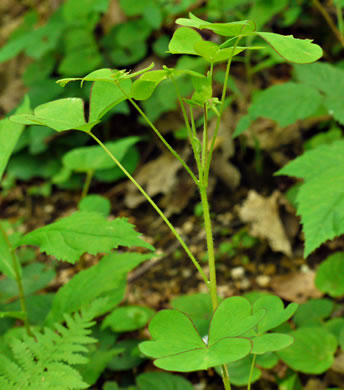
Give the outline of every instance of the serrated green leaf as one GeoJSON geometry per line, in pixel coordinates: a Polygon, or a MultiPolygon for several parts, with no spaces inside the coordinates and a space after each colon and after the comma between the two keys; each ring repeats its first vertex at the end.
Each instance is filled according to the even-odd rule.
{"type": "Polygon", "coordinates": [[[41,251],[54,256],[58,259],[74,263],[78,260],[83,253],[88,253],[93,254],[110,252],[114,248],[120,246],[141,246],[153,250],[152,246],[141,239],[139,234],[134,230],[134,226],[129,223],[124,219],[117,218],[111,222],[98,213],[94,213],[81,211],[78,211],[70,216],[63,218],[58,221],[35,230],[27,234],[19,241],[18,245],[30,245],[39,246],[41,251]]]}
{"type": "Polygon", "coordinates": [[[344,70],[337,67],[331,64],[323,62],[316,62],[318,63],[303,65],[294,65],[295,75],[297,79],[301,82],[311,86],[318,89],[327,95],[332,96],[330,95],[339,96],[344,96],[344,70]]]}
{"type": "Polygon", "coordinates": [[[315,44],[313,44],[311,40],[294,38],[292,35],[286,36],[281,35],[273,33],[263,32],[257,32],[256,34],[265,40],[281,57],[290,62],[301,64],[305,64],[317,61],[321,57],[323,53],[321,47],[315,44]]]}
{"type": "Polygon", "coordinates": [[[306,180],[299,190],[296,201],[298,205],[297,212],[301,217],[301,221],[303,225],[303,230],[305,234],[305,256],[307,256],[328,239],[332,239],[344,233],[344,198],[343,187],[341,183],[344,179],[344,141],[337,141],[330,145],[321,146],[316,149],[305,153],[281,169],[277,174],[282,175],[295,176],[306,180]]]}
{"type": "Polygon", "coordinates": [[[59,132],[72,129],[84,131],[89,131],[98,122],[88,123],[85,121],[84,110],[84,103],[82,99],[78,98],[65,98],[43,104],[35,108],[34,115],[24,114],[11,116],[10,118],[13,122],[28,125],[41,125],[49,127],[59,132]]]}
{"type": "Polygon", "coordinates": [[[113,253],[102,258],[98,264],[86,270],[81,271],[77,274],[56,293],[51,310],[45,321],[49,324],[63,320],[64,313],[71,313],[76,311],[99,297],[110,297],[109,311],[123,299],[125,293],[126,283],[125,277],[127,273],[144,261],[150,258],[152,255],[147,255],[135,253],[113,253]]]}
{"type": "MultiPolygon", "coordinates": [[[[9,121],[8,119],[4,119],[0,121],[0,182],[6,168],[8,161],[12,153],[15,148],[21,134],[24,128],[23,124],[19,124],[9,121]]],[[[31,112],[30,107],[30,99],[26,96],[22,104],[18,108],[15,113],[19,115],[27,114],[31,112]]]]}
{"type": "Polygon", "coordinates": [[[331,366],[334,360],[334,355],[337,348],[337,342],[336,337],[323,328],[312,327],[312,328],[304,327],[290,333],[290,334],[294,339],[294,343],[286,349],[278,352],[278,354],[285,363],[294,370],[309,374],[321,374],[328,370],[331,366]]]}
{"type": "Polygon", "coordinates": [[[297,84],[292,82],[288,82],[280,85],[273,86],[259,93],[249,108],[249,112],[248,116],[243,117],[235,132],[235,136],[241,134],[249,125],[251,121],[261,117],[272,119],[278,123],[283,127],[290,125],[298,120],[307,118],[314,114],[323,101],[323,97],[315,88],[301,84],[297,84]]]}
{"type": "Polygon", "coordinates": [[[289,346],[293,343],[294,339],[290,335],[275,333],[268,333],[252,338],[253,344],[252,353],[259,355],[264,354],[268,352],[278,351],[285,348],[289,346]]]}
{"type": "MultiPolygon", "coordinates": [[[[70,170],[81,172],[87,172],[91,170],[99,170],[112,168],[116,166],[112,159],[106,154],[100,146],[96,145],[92,146],[87,146],[76,148],[66,153],[62,159],[64,166],[70,170]]],[[[135,144],[141,140],[142,137],[134,136],[132,137],[127,137],[111,142],[105,143],[105,145],[117,159],[121,162],[130,148],[135,144]]]]}
{"type": "Polygon", "coordinates": [[[119,333],[123,332],[132,331],[139,329],[145,326],[155,313],[154,310],[147,307],[139,306],[133,306],[127,306],[121,307],[116,309],[103,320],[102,325],[102,329],[109,327],[115,332],[119,333]]]}
{"type": "Polygon", "coordinates": [[[339,297],[344,296],[344,252],[338,252],[326,258],[319,266],[316,273],[315,284],[318,289],[323,292],[328,294],[333,297],[339,297]]]}
{"type": "Polygon", "coordinates": [[[258,323],[257,328],[258,334],[262,334],[282,324],[288,320],[294,314],[298,307],[297,303],[290,303],[285,309],[283,302],[279,297],[271,295],[267,295],[259,298],[254,302],[253,307],[253,312],[259,311],[263,309],[267,312],[266,313],[262,320],[258,323]]]}

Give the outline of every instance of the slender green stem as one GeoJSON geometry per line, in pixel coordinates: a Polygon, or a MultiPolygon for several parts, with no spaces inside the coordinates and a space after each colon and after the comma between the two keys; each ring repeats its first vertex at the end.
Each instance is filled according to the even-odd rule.
{"type": "MultiPolygon", "coordinates": [[[[191,119],[193,127],[191,129],[189,120],[181,94],[177,84],[172,76],[172,80],[175,87],[178,98],[179,103],[183,114],[184,120],[188,133],[189,140],[192,147],[195,160],[197,165],[198,171],[199,173],[200,171],[200,162],[199,155],[197,151],[197,146],[196,146],[194,137],[195,135],[194,127],[194,123],[193,119],[191,119]]],[[[190,117],[191,115],[192,109],[190,106],[190,117]]],[[[199,181],[198,179],[196,185],[199,181]]]]}
{"type": "Polygon", "coordinates": [[[230,69],[232,61],[233,55],[235,52],[237,46],[241,38],[239,35],[232,49],[232,52],[227,64],[225,75],[224,85],[223,87],[221,99],[220,114],[217,119],[216,125],[214,133],[212,137],[211,145],[209,149],[209,152],[207,160],[205,167],[204,176],[206,183],[208,179],[212,155],[215,145],[215,143],[218,133],[223,113],[225,100],[229,77],[230,69]]]}
{"type": "Polygon", "coordinates": [[[229,377],[228,369],[226,365],[224,365],[221,367],[222,371],[222,376],[223,382],[225,389],[226,390],[231,390],[230,378],[229,377]]]}
{"type": "Polygon", "coordinates": [[[199,187],[203,211],[203,215],[205,228],[207,245],[208,253],[209,277],[209,287],[212,304],[213,310],[214,312],[218,305],[217,289],[216,278],[215,259],[215,255],[213,239],[211,222],[209,206],[207,195],[207,189],[203,182],[199,187]]]}
{"type": "Polygon", "coordinates": [[[253,358],[250,371],[248,385],[247,390],[251,390],[251,384],[253,376],[253,374],[255,366],[256,358],[256,354],[253,354],[253,358]]]}
{"type": "Polygon", "coordinates": [[[20,272],[20,264],[17,257],[15,250],[15,248],[13,248],[11,243],[6,232],[0,223],[0,231],[10,251],[12,262],[19,294],[19,298],[22,312],[24,313],[24,323],[28,336],[32,336],[28,319],[28,314],[24,295],[24,291],[21,277],[20,272]]]}
{"type": "Polygon", "coordinates": [[[94,174],[94,170],[89,170],[88,172],[87,170],[86,177],[84,183],[82,192],[81,197],[81,199],[84,199],[88,193],[92,179],[94,174]]]}
{"type": "Polygon", "coordinates": [[[155,133],[168,150],[173,154],[182,165],[184,168],[189,174],[197,186],[198,180],[190,168],[182,158],[172,147],[166,140],[162,135],[160,132],[147,116],[144,112],[139,106],[126,92],[120,85],[118,82],[117,85],[133,106],[139,113],[142,117],[155,133]]]}
{"type": "Polygon", "coordinates": [[[344,29],[343,12],[342,7],[339,5],[336,6],[337,19],[338,25],[338,29],[341,35],[344,36],[344,29]]]}
{"type": "Polygon", "coordinates": [[[200,156],[201,151],[200,142],[198,138],[196,128],[193,112],[191,105],[190,108],[190,115],[192,130],[192,138],[191,142],[194,154],[194,158],[195,158],[198,170],[199,176],[201,178],[202,167],[201,163],[200,156]]]}
{"type": "Polygon", "coordinates": [[[153,200],[146,192],[136,180],[130,174],[105,145],[92,133],[88,131],[88,133],[102,148],[128,178],[137,188],[142,194],[145,198],[152,206],[163,220],[170,229],[180,243],[183,248],[197,269],[200,273],[207,286],[209,285],[208,279],[197,260],[196,259],[185,242],[176,230],[163,212],[153,200]]]}
{"type": "MultiPolygon", "coordinates": [[[[208,154],[208,110],[206,105],[205,103],[203,108],[204,112],[204,122],[203,131],[202,150],[202,163],[203,171],[204,171],[206,166],[208,154]]],[[[205,186],[207,186],[206,182],[205,181],[205,186]]]]}

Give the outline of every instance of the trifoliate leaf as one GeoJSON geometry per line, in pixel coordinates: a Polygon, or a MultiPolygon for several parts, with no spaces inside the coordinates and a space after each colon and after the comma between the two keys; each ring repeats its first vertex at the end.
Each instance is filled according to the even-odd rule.
{"type": "Polygon", "coordinates": [[[63,218],[58,221],[35,230],[27,234],[19,241],[18,245],[32,245],[39,246],[41,251],[54,256],[58,259],[73,263],[77,261],[83,253],[88,253],[93,254],[110,252],[114,248],[120,246],[141,246],[153,250],[152,246],[141,239],[139,234],[134,230],[134,226],[125,220],[118,218],[112,221],[108,220],[98,213],[78,211],[70,216],[63,218]]]}
{"type": "Polygon", "coordinates": [[[290,334],[294,339],[294,343],[286,349],[278,352],[278,354],[283,361],[290,367],[296,371],[299,371],[308,374],[320,374],[325,372],[331,367],[334,360],[334,355],[337,348],[337,341],[335,336],[327,331],[325,328],[315,327],[308,328],[304,327],[290,333],[290,334]]]}
{"type": "Polygon", "coordinates": [[[315,281],[316,287],[321,291],[328,294],[333,297],[339,297],[344,296],[344,252],[340,252],[334,254],[330,256],[325,260],[321,263],[317,270],[315,281]]]}
{"type": "Polygon", "coordinates": [[[253,307],[253,313],[264,309],[266,313],[262,320],[258,323],[257,328],[258,334],[262,334],[282,324],[288,320],[294,314],[298,307],[297,303],[290,303],[285,309],[283,302],[279,297],[271,295],[267,295],[259,298],[254,302],[253,307]]]}
{"type": "Polygon", "coordinates": [[[323,53],[321,47],[315,44],[313,44],[311,40],[305,39],[297,39],[290,35],[289,36],[285,36],[273,33],[265,32],[257,32],[256,34],[265,40],[281,57],[290,62],[301,64],[305,64],[317,61],[321,57],[323,53]]]}
{"type": "Polygon", "coordinates": [[[307,256],[327,240],[332,239],[344,233],[344,195],[343,188],[341,184],[344,179],[344,141],[337,141],[330,145],[321,146],[304,154],[291,162],[276,173],[282,175],[295,176],[306,180],[299,190],[296,200],[298,205],[297,214],[301,216],[301,220],[305,237],[305,256],[307,256]]]}
{"type": "Polygon", "coordinates": [[[251,315],[251,305],[246,299],[239,297],[233,297],[223,300],[214,313],[209,330],[207,343],[201,338],[190,318],[185,314],[176,310],[163,310],[154,317],[150,323],[149,328],[153,341],[142,342],[139,349],[145,354],[156,359],[154,364],[162,369],[184,372],[206,369],[241,359],[250,352],[252,345],[250,339],[239,336],[253,328],[265,314],[264,310],[251,315]]]}

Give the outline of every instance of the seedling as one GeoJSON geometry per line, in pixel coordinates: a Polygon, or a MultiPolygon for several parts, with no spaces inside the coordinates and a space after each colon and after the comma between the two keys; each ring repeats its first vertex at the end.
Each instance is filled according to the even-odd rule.
{"type": "MultiPolygon", "coordinates": [[[[20,125],[40,125],[49,127],[58,132],[69,130],[78,130],[92,137],[110,158],[134,184],[172,231],[201,275],[209,290],[212,309],[212,316],[206,336],[200,335],[188,315],[177,310],[165,310],[158,313],[151,321],[149,327],[153,340],[144,342],[140,346],[141,351],[154,359],[157,366],[167,370],[180,371],[203,370],[221,365],[221,374],[225,390],[231,389],[227,364],[241,359],[250,354],[254,356],[282,349],[293,342],[289,335],[268,332],[290,318],[298,306],[293,304],[284,309],[281,300],[276,297],[263,297],[252,305],[245,299],[240,297],[227,298],[220,303],[217,294],[215,255],[207,190],[212,157],[225,105],[227,87],[232,58],[244,50],[259,50],[263,47],[239,45],[244,39],[255,37],[263,39],[285,60],[301,64],[315,61],[322,56],[322,49],[309,41],[267,32],[257,32],[253,21],[244,21],[225,23],[210,23],[190,14],[189,19],[181,18],[176,21],[182,27],[176,30],[169,44],[169,51],[173,54],[185,54],[200,57],[208,64],[208,71],[204,74],[188,69],[164,68],[152,71],[154,64],[136,73],[131,73],[124,70],[99,69],[82,78],[64,79],[58,82],[63,86],[72,81],[93,82],[89,114],[86,121],[83,101],[78,98],[59,99],[36,107],[33,113],[23,112],[11,117],[15,129],[21,129],[20,125]],[[101,122],[107,112],[125,100],[130,102],[170,152],[178,159],[198,188],[201,200],[208,252],[209,276],[202,268],[190,249],[163,212],[123,165],[110,147],[102,142],[91,130],[101,122]],[[168,79],[177,94],[197,169],[195,173],[166,140],[137,102],[149,99],[159,84],[168,79]],[[227,63],[222,94],[220,98],[212,95],[214,65],[223,62],[227,63]],[[192,96],[182,97],[176,81],[181,77],[192,79],[194,91],[192,96]],[[196,30],[210,30],[224,39],[221,44],[204,40],[196,30]],[[203,111],[203,124],[200,138],[194,116],[196,109],[203,111]],[[209,135],[208,120],[211,111],[217,118],[214,134],[209,135]]],[[[30,233],[22,239],[20,243],[39,245],[43,251],[74,263],[86,249],[90,253],[112,250],[114,243],[106,234],[96,244],[88,239],[89,235],[113,229],[113,225],[123,222],[101,220],[101,215],[79,213],[69,218],[30,233]],[[70,225],[74,229],[73,237],[69,236],[70,225]],[[79,231],[80,226],[88,226],[85,231],[79,231]],[[74,242],[72,246],[66,246],[70,239],[74,242]],[[81,223],[87,220],[87,225],[81,223]]],[[[133,232],[129,229],[130,237],[123,245],[135,243],[142,246],[142,240],[130,236],[133,232]]],[[[253,357],[248,384],[250,390],[255,363],[253,357]]],[[[113,326],[111,316],[103,326],[113,326]]],[[[124,224],[119,229],[123,232],[128,226],[124,224]]],[[[11,144],[8,148],[8,156],[11,151],[11,144]]],[[[87,169],[80,166],[75,166],[80,169],[87,169]]]]}

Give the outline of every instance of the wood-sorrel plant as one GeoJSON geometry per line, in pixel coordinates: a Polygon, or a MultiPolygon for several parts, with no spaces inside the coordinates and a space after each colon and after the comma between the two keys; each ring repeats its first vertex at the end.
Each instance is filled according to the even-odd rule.
{"type": "Polygon", "coordinates": [[[10,117],[13,122],[28,125],[42,125],[50,127],[58,132],[75,129],[84,132],[92,137],[133,183],[162,218],[174,234],[201,275],[209,289],[213,311],[207,337],[200,336],[188,315],[177,310],[164,310],[158,313],[150,323],[149,328],[153,341],[143,342],[140,347],[142,352],[155,360],[155,365],[166,370],[186,372],[220,366],[225,390],[231,389],[227,364],[253,353],[253,358],[248,388],[250,389],[256,355],[279,350],[291,344],[294,340],[288,335],[269,332],[290,318],[297,308],[297,304],[290,304],[285,310],[281,300],[274,296],[268,296],[258,299],[253,305],[241,297],[228,298],[219,303],[217,292],[214,247],[207,191],[211,161],[225,105],[226,93],[232,58],[244,50],[258,50],[264,47],[238,45],[246,39],[261,38],[287,61],[303,64],[313,62],[322,56],[322,49],[309,41],[267,32],[256,32],[253,21],[242,21],[230,23],[210,23],[190,14],[189,19],[178,19],[177,24],[183,26],[176,30],[169,44],[169,51],[174,54],[185,54],[202,57],[209,65],[209,70],[204,74],[189,70],[164,67],[159,70],[152,70],[154,64],[134,74],[123,70],[99,69],[82,78],[64,79],[58,82],[63,86],[71,81],[77,80],[94,82],[90,100],[89,121],[85,120],[83,100],[76,98],[61,99],[38,106],[32,114],[21,114],[10,117]],[[160,208],[111,152],[92,131],[110,109],[127,99],[135,108],[171,153],[179,160],[190,176],[199,190],[202,205],[208,252],[209,276],[205,273],[190,249],[160,208]],[[166,140],[136,102],[148,99],[163,80],[171,80],[171,88],[175,88],[184,119],[197,168],[196,174],[166,140]],[[227,63],[222,94],[220,98],[213,96],[213,73],[214,65],[223,62],[227,63]],[[194,87],[194,94],[189,98],[181,97],[177,82],[180,77],[191,77],[194,87]],[[225,38],[222,44],[204,40],[195,29],[206,29],[225,38]],[[203,110],[203,122],[202,137],[198,134],[194,118],[195,108],[203,110]],[[208,118],[211,111],[217,116],[216,127],[213,136],[208,133],[208,118]]]}

